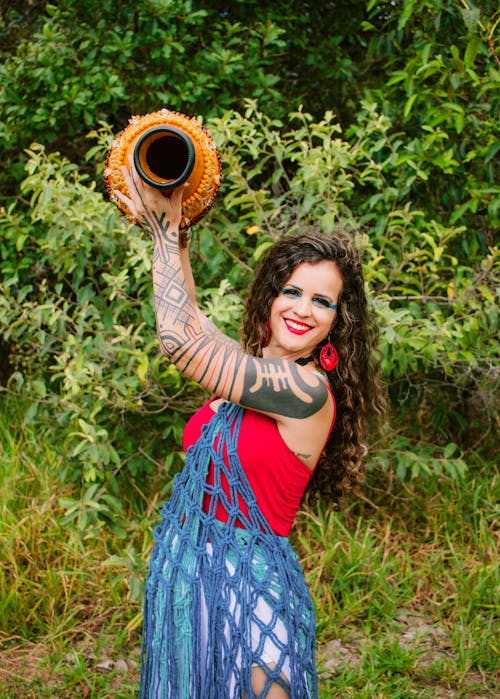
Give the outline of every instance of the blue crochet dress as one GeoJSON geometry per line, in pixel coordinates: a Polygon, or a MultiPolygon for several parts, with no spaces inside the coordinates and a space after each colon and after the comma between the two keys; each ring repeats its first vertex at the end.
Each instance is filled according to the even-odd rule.
{"type": "Polygon", "coordinates": [[[238,457],[238,436],[244,409],[224,402],[203,430],[200,439],[187,451],[185,468],[174,479],[172,496],[162,509],[162,521],[155,531],[155,541],[145,595],[140,699],[219,699],[266,698],[272,684],[280,684],[292,699],[318,699],[315,663],[315,626],[314,609],[301,567],[287,538],[275,535],[258,507],[238,457]],[[266,678],[264,688],[257,694],[252,687],[252,670],[256,665],[263,670],[266,678]],[[214,517],[219,500],[228,514],[228,523],[222,523],[214,517]],[[214,485],[206,484],[210,461],[215,467],[214,485]],[[203,512],[203,496],[208,493],[210,497],[210,511],[203,512]],[[229,496],[222,489],[221,476],[229,482],[229,496]],[[241,512],[240,504],[243,500],[247,505],[248,517],[241,512]]]}

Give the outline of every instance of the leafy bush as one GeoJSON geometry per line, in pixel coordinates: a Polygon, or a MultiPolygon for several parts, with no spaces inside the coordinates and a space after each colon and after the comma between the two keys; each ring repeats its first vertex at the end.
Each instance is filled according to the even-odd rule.
{"type": "MultiPolygon", "coordinates": [[[[193,246],[195,273],[209,289],[201,292],[201,300],[216,322],[236,336],[241,302],[253,266],[269,243],[284,232],[318,220],[326,232],[342,222],[355,232],[355,220],[365,221],[357,237],[364,250],[366,279],[381,328],[382,367],[402,423],[409,421],[406,440],[421,439],[425,443],[436,441],[455,465],[444,466],[439,454],[427,461],[420,456],[401,466],[401,437],[384,449],[381,465],[399,459],[396,472],[403,477],[426,471],[462,473],[463,466],[457,444],[470,445],[470,434],[480,440],[488,428],[474,423],[481,417],[493,421],[498,293],[494,275],[498,273],[498,249],[472,259],[459,258],[460,244],[467,232],[465,226],[446,226],[409,205],[396,209],[392,196],[376,198],[376,206],[386,225],[370,227],[373,200],[355,197],[355,180],[368,181],[383,194],[388,177],[398,178],[397,166],[390,160],[382,167],[373,156],[381,150],[373,135],[383,119],[373,108],[365,111],[366,120],[347,141],[331,113],[318,123],[301,111],[291,115],[290,129],[259,112],[255,103],[248,103],[246,115],[230,113],[208,124],[221,149],[225,175],[219,203],[196,232],[193,246]]],[[[71,463],[65,477],[89,482],[104,481],[116,494],[118,472],[141,481],[158,459],[170,471],[181,458],[178,447],[184,417],[191,411],[200,391],[157,354],[150,283],[150,249],[144,233],[130,226],[72,163],[35,145],[28,152],[29,159],[21,193],[30,200],[1,212],[4,250],[0,308],[3,342],[9,345],[12,370],[8,386],[33,399],[27,419],[61,431],[71,463]]],[[[92,153],[101,162],[110,137],[104,128],[92,153]]]]}
{"type": "Polygon", "coordinates": [[[486,446],[497,416],[498,372],[498,249],[493,236],[499,225],[499,189],[494,173],[499,85],[499,58],[494,35],[500,16],[491,2],[477,9],[467,2],[369,3],[366,8],[335,3],[336,23],[326,30],[317,11],[284,1],[253,15],[260,3],[204,3],[200,9],[187,0],[111,3],[107,1],[28,5],[15,1],[1,16],[7,32],[2,50],[0,124],[7,161],[2,176],[8,196],[0,214],[0,382],[30,400],[26,418],[68,455],[60,479],[82,483],[84,492],[113,503],[122,479],[131,479],[139,486],[161,467],[171,472],[182,459],[179,449],[182,424],[202,393],[157,354],[150,282],[150,247],[144,233],[131,227],[103,197],[102,165],[116,126],[123,127],[130,114],[156,110],[159,102],[190,113],[202,112],[221,149],[224,171],[219,203],[196,229],[192,250],[195,274],[201,281],[200,301],[224,330],[236,337],[242,300],[256,262],[276,237],[314,221],[326,232],[340,224],[352,231],[363,250],[367,284],[381,329],[380,353],[394,412],[392,441],[379,446],[373,461],[403,478],[444,472],[460,477],[470,449],[486,446]],[[329,51],[339,59],[333,68],[326,59],[329,51]],[[342,75],[357,79],[339,87],[342,75]],[[307,51],[312,36],[319,53],[307,51]],[[324,98],[339,110],[322,109],[324,98]],[[312,109],[299,108],[301,94],[312,109]]]}

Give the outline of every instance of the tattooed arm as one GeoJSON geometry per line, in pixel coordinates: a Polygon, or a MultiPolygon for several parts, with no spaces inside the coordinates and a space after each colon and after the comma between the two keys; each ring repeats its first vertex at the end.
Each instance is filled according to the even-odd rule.
{"type": "Polygon", "coordinates": [[[196,288],[193,276],[189,255],[189,247],[181,247],[179,252],[180,256],[181,266],[184,277],[187,290],[194,304],[196,304],[196,288]]]}
{"type": "Polygon", "coordinates": [[[182,188],[176,189],[168,198],[141,181],[132,168],[132,176],[124,169],[123,173],[131,195],[130,199],[123,198],[142,226],[150,231],[153,241],[153,284],[157,328],[161,351],[186,375],[220,397],[279,418],[305,418],[316,414],[328,401],[328,389],[315,374],[293,362],[277,359],[256,358],[249,355],[233,340],[222,333],[198,310],[187,252],[179,249],[179,226],[181,219],[182,188]]]}

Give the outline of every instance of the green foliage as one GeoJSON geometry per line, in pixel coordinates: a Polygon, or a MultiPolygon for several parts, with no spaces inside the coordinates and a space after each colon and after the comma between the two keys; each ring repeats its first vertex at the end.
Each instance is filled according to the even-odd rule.
{"type": "MultiPolygon", "coordinates": [[[[484,434],[495,419],[495,388],[497,384],[499,259],[497,246],[484,249],[467,225],[444,224],[428,210],[413,207],[410,200],[412,181],[407,181],[407,159],[401,156],[401,140],[395,141],[388,118],[379,114],[372,103],[358,116],[358,124],[344,136],[331,113],[318,123],[302,111],[291,115],[293,127],[285,130],[280,123],[258,112],[254,104],[249,104],[245,117],[234,114],[213,121],[211,126],[221,141],[228,172],[222,193],[224,207],[217,207],[212,220],[217,236],[251,264],[272,239],[305,223],[318,223],[327,232],[340,222],[354,228],[361,221],[360,245],[364,248],[365,272],[381,330],[380,346],[383,368],[397,406],[404,404],[409,412],[418,408],[419,428],[453,441],[456,430],[463,441],[474,432],[474,439],[481,438],[481,427],[475,421],[485,420],[484,434]],[[453,406],[463,400],[456,413],[443,405],[455,391],[453,406]],[[359,194],[362,183],[377,192],[366,198],[359,194]],[[482,402],[486,406],[470,420],[466,414],[482,402]],[[379,163],[379,153],[386,148],[394,153],[379,163]],[[400,193],[403,179],[406,188],[400,193]]],[[[414,165],[423,171],[429,166],[414,154],[414,165]]]]}
{"type": "Polygon", "coordinates": [[[441,449],[437,449],[431,445],[420,442],[412,443],[408,437],[397,436],[389,443],[388,448],[379,450],[377,454],[377,463],[386,471],[395,474],[396,478],[403,480],[409,480],[413,478],[426,477],[446,476],[455,481],[461,481],[467,468],[466,464],[460,456],[457,445],[451,442],[441,449]]]}
{"type": "MultiPolygon", "coordinates": [[[[206,282],[199,299],[213,319],[236,338],[241,302],[253,266],[273,238],[317,220],[327,233],[340,223],[352,228],[356,220],[367,221],[358,237],[364,250],[366,278],[381,329],[380,345],[382,367],[396,405],[418,419],[403,443],[395,439],[378,463],[404,477],[445,472],[458,478],[465,469],[459,446],[483,438],[495,416],[496,336],[498,321],[498,251],[492,246],[487,254],[468,259],[467,227],[445,225],[408,205],[398,209],[392,197],[357,198],[355,182],[362,179],[383,193],[387,175],[398,178],[397,165],[390,158],[385,167],[374,160],[380,149],[380,125],[388,121],[372,109],[364,111],[366,121],[346,138],[331,113],[318,123],[302,110],[292,115],[289,129],[258,111],[256,103],[248,103],[246,114],[231,113],[210,122],[210,129],[220,144],[226,174],[218,205],[197,229],[193,246],[195,275],[206,282]],[[466,401],[462,409],[449,413],[450,395],[455,403],[466,401]],[[442,457],[433,445],[424,444],[431,434],[443,450],[442,457]],[[466,413],[482,401],[484,408],[471,419],[466,413]],[[380,219],[371,229],[374,198],[380,219]]],[[[182,422],[192,407],[195,388],[157,354],[150,286],[150,249],[144,234],[129,226],[71,163],[37,146],[31,149],[22,191],[29,199],[27,207],[12,207],[1,213],[5,253],[0,316],[13,367],[8,386],[33,399],[26,419],[44,424],[50,416],[55,417],[72,464],[65,477],[91,483],[104,480],[108,486],[100,490],[103,510],[115,507],[116,474],[122,471],[139,480],[149,473],[151,461],[137,458],[144,446],[152,461],[160,457],[169,470],[183,461],[177,454],[182,422]]],[[[69,511],[89,516],[74,505],[69,511]]],[[[106,143],[106,130],[98,136],[106,143]]]]}
{"type": "Polygon", "coordinates": [[[0,129],[5,147],[19,150],[40,139],[69,157],[83,156],[83,134],[101,119],[121,127],[131,113],[145,113],[164,105],[191,114],[220,115],[229,109],[240,109],[246,96],[258,99],[270,113],[286,116],[291,104],[302,102],[318,114],[335,105],[349,112],[355,60],[362,60],[363,48],[358,37],[364,7],[345,3],[302,4],[286,0],[273,4],[235,0],[231,3],[211,0],[199,4],[190,0],[124,0],[118,5],[110,0],[63,0],[38,4],[14,2],[1,15],[5,39],[0,49],[5,58],[0,74],[3,91],[0,97],[0,129]]]}
{"type": "Polygon", "coordinates": [[[435,696],[435,691],[494,693],[495,643],[491,590],[499,583],[494,544],[495,495],[490,473],[495,456],[498,421],[499,193],[497,169],[500,66],[497,3],[454,0],[348,3],[160,0],[12,1],[0,8],[0,139],[2,156],[0,226],[0,551],[0,633],[32,640],[46,639],[56,659],[47,661],[59,687],[40,678],[3,681],[5,662],[0,673],[6,696],[134,696],[137,676],[104,675],[87,657],[87,643],[75,653],[75,637],[93,638],[105,626],[95,654],[138,654],[139,605],[157,509],[183,459],[180,444],[184,422],[204,397],[158,354],[150,282],[151,250],[145,233],[129,225],[103,197],[102,167],[113,135],[132,115],[167,107],[202,116],[221,148],[224,180],[217,205],[196,228],[191,252],[202,306],[223,330],[236,338],[243,300],[254,266],[275,238],[311,222],[330,232],[339,224],[351,231],[363,251],[366,283],[380,330],[380,358],[391,401],[392,428],[384,441],[372,445],[368,485],[341,516],[323,504],[301,516],[295,538],[318,609],[321,697],[435,696]],[[331,639],[343,640],[341,669],[332,669],[331,639]],[[407,621],[419,609],[421,634],[408,639],[407,621]]]}
{"type": "MultiPolygon", "coordinates": [[[[431,479],[403,483],[389,475],[371,474],[361,497],[352,498],[339,513],[324,501],[299,513],[292,537],[317,606],[320,697],[435,697],[450,691],[466,697],[473,690],[480,696],[498,695],[495,611],[491,592],[499,587],[496,532],[498,494],[490,463],[478,468],[468,483],[431,479]]],[[[151,490],[139,507],[130,493],[122,493],[119,528],[107,517],[93,517],[102,502],[95,483],[79,501],[79,487],[60,482],[65,459],[45,441],[36,426],[23,426],[23,405],[3,395],[0,416],[0,479],[0,672],[2,697],[61,697],[90,696],[129,699],[137,695],[142,597],[153,527],[157,524],[159,498],[151,490]],[[90,515],[84,524],[70,508],[78,501],[90,515]]]]}
{"type": "Polygon", "coordinates": [[[149,244],[136,230],[131,235],[130,228],[114,208],[105,202],[74,166],[54,154],[47,155],[42,147],[34,147],[29,153],[28,175],[22,186],[23,193],[30,195],[28,229],[25,214],[11,209],[1,212],[5,256],[2,263],[3,280],[0,310],[3,343],[8,347],[12,371],[9,380],[9,387],[35,399],[25,419],[36,424],[50,418],[55,421],[47,436],[65,435],[64,444],[73,466],[66,471],[66,478],[91,482],[106,479],[109,483],[125,461],[128,473],[139,477],[152,469],[149,462],[134,455],[140,443],[147,450],[161,435],[166,444],[178,444],[183,408],[176,402],[176,413],[167,421],[158,420],[158,428],[144,439],[143,430],[148,413],[168,410],[179,391],[189,396],[193,389],[182,385],[178,372],[155,354],[153,311],[151,305],[149,244]],[[20,226],[31,234],[19,236],[20,226]]]}
{"type": "MultiPolygon", "coordinates": [[[[491,604],[491,590],[497,586],[499,569],[495,562],[495,546],[493,536],[495,513],[495,482],[488,477],[483,481],[463,486],[433,479],[410,486],[394,483],[395,491],[386,482],[369,484],[364,493],[368,498],[347,504],[339,514],[323,503],[302,513],[294,537],[317,607],[320,696],[326,697],[437,697],[445,694],[445,686],[454,688],[459,697],[464,673],[470,673],[463,696],[469,692],[469,683],[480,683],[479,672],[489,674],[496,664],[494,609],[491,604]],[[465,551],[472,555],[466,562],[465,551]]],[[[484,693],[494,692],[492,687],[484,693]]]]}
{"type": "Polygon", "coordinates": [[[485,3],[480,10],[467,2],[379,4],[368,2],[366,8],[335,4],[336,19],[323,31],[334,10],[284,2],[264,8],[258,3],[237,3],[143,0],[137,3],[86,2],[26,6],[17,2],[1,15],[6,31],[1,69],[0,124],[8,152],[29,145],[21,156],[14,155],[3,172],[8,194],[20,180],[20,191],[0,211],[0,315],[1,383],[30,400],[25,419],[58,443],[68,462],[60,477],[83,488],[66,507],[76,519],[90,516],[94,524],[119,515],[118,491],[126,478],[139,486],[159,468],[166,469],[165,490],[182,460],[179,449],[182,426],[201,392],[157,354],[150,282],[150,247],[143,233],[131,228],[101,196],[103,162],[115,129],[123,126],[130,113],[150,111],[162,104],[202,115],[221,148],[224,170],[218,205],[196,229],[192,250],[201,303],[223,329],[236,338],[243,298],[256,263],[276,237],[312,222],[328,232],[340,224],[352,230],[364,252],[365,275],[380,329],[380,356],[394,411],[394,433],[373,461],[404,478],[445,473],[460,478],[470,448],[486,443],[497,418],[498,354],[498,250],[493,237],[499,223],[496,165],[498,99],[497,8],[485,3]],[[338,105],[326,86],[355,74],[358,80],[338,90],[338,105]],[[298,95],[305,95],[316,111],[300,108],[298,95]],[[325,94],[340,113],[321,108],[325,94]],[[100,506],[86,511],[87,493],[100,506]],[[313,105],[310,89],[323,95],[313,105]],[[307,51],[313,40],[319,53],[307,51]],[[329,51],[339,63],[325,60],[329,51]]]}
{"type": "MultiPolygon", "coordinates": [[[[433,211],[435,217],[450,223],[467,222],[472,245],[483,245],[483,251],[492,240],[492,231],[500,226],[498,178],[495,174],[495,156],[499,148],[498,133],[500,62],[497,35],[500,17],[497,3],[484,2],[479,9],[467,0],[417,3],[405,0],[400,9],[387,10],[387,6],[372,2],[367,3],[368,18],[362,25],[369,37],[368,56],[373,61],[384,60],[385,71],[366,91],[369,100],[377,103],[384,114],[388,115],[407,164],[401,171],[411,188],[411,198],[418,208],[424,207],[433,211]]],[[[405,199],[409,192],[402,182],[405,199]]]]}
{"type": "MultiPolygon", "coordinates": [[[[272,67],[273,60],[284,47],[283,30],[272,23],[265,23],[256,18],[249,24],[229,20],[215,8],[199,8],[190,0],[123,2],[81,2],[64,1],[47,5],[38,18],[37,29],[10,47],[7,59],[0,68],[0,78],[3,88],[0,98],[0,130],[6,148],[23,149],[34,139],[53,144],[63,153],[82,158],[84,154],[84,134],[101,119],[123,127],[130,114],[141,114],[164,105],[191,114],[202,113],[205,117],[235,107],[245,94],[279,103],[281,98],[275,87],[278,77],[272,67]]],[[[16,21],[17,14],[14,8],[7,16],[7,26],[16,21]]]]}

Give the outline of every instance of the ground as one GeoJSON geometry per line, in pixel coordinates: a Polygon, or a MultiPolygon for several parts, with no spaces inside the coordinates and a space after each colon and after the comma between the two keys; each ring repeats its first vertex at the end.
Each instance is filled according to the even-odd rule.
{"type": "MultiPolygon", "coordinates": [[[[52,660],[47,646],[41,643],[22,643],[18,638],[4,639],[0,646],[0,683],[2,699],[35,699],[41,696],[53,699],[72,697],[103,699],[122,699],[135,697],[134,687],[138,679],[138,647],[133,648],[130,654],[116,657],[112,652],[108,654],[101,640],[98,647],[97,640],[90,637],[78,642],[70,653],[56,663],[52,660]],[[84,679],[99,676],[106,676],[105,689],[95,689],[99,682],[84,679]],[[73,690],[67,690],[64,677],[72,675],[73,690]],[[78,681],[76,667],[85,668],[78,681]]],[[[418,659],[421,666],[429,666],[450,658],[452,649],[445,629],[410,610],[401,610],[396,619],[400,630],[396,640],[402,649],[418,650],[418,659]]],[[[330,641],[318,647],[321,683],[325,684],[348,665],[354,669],[360,664],[363,640],[358,636],[347,639],[330,641]]],[[[469,699],[498,699],[500,694],[493,690],[486,694],[479,689],[492,683],[476,671],[469,671],[462,680],[460,690],[434,683],[430,686],[421,688],[425,695],[440,699],[453,699],[465,697],[469,699]]]]}

